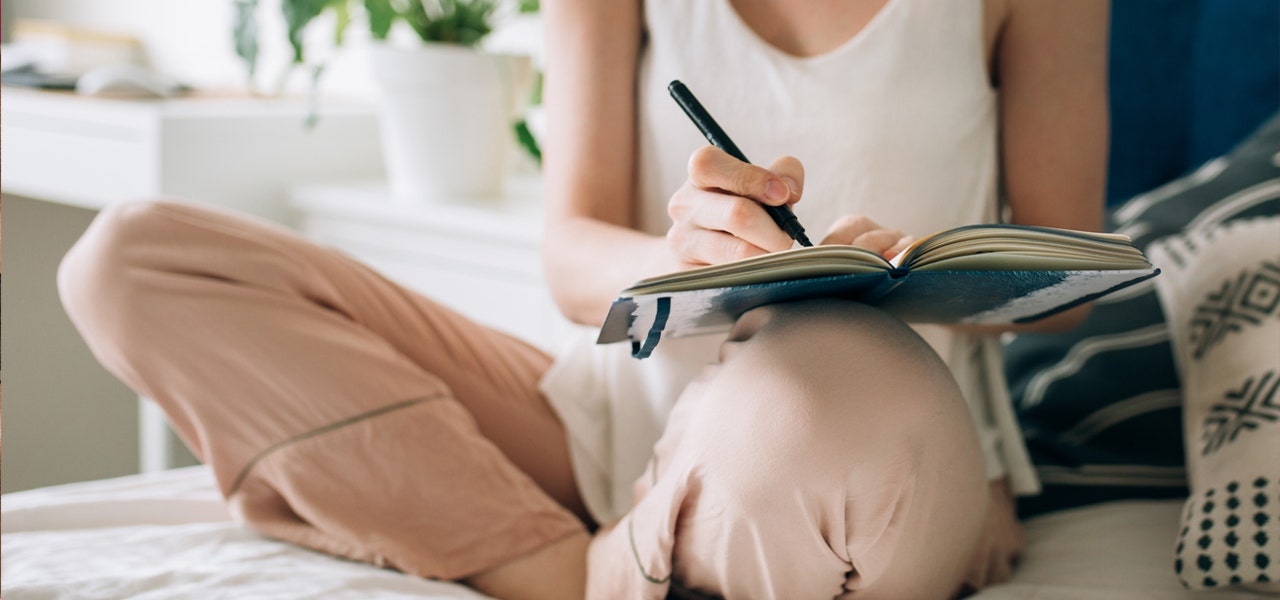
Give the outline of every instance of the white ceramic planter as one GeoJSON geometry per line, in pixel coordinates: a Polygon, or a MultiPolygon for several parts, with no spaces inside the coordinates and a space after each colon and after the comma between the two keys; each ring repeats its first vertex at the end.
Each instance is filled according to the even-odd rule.
{"type": "Polygon", "coordinates": [[[370,49],[372,70],[379,94],[381,132],[391,194],[397,202],[416,204],[461,200],[499,198],[502,194],[517,111],[517,100],[525,94],[532,71],[528,57],[486,53],[450,44],[427,44],[407,48],[375,43],[370,49]]]}

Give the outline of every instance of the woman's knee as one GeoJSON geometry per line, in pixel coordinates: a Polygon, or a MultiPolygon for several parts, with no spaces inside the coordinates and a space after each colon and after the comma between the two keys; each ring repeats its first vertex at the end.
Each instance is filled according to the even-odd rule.
{"type": "Polygon", "coordinates": [[[833,452],[918,445],[933,440],[957,438],[962,443],[973,437],[973,452],[979,452],[965,401],[949,369],[924,340],[902,322],[874,308],[848,301],[812,301],[774,306],[748,313],[728,344],[724,362],[708,388],[708,395],[724,406],[708,407],[711,412],[737,414],[760,423],[764,436],[796,438],[771,440],[774,445],[800,448],[809,456],[816,445],[833,452]]]}
{"type": "MultiPolygon", "coordinates": [[[[735,547],[723,551],[744,556],[769,555],[771,577],[842,582],[850,571],[860,578],[852,585],[874,589],[897,587],[897,574],[908,568],[929,568],[927,560],[947,565],[949,572],[937,585],[949,585],[950,567],[966,561],[984,511],[985,477],[978,440],[961,394],[944,363],[911,329],[880,311],[850,302],[805,302],[752,312],[736,333],[722,363],[682,418],[688,420],[670,467],[688,472],[698,497],[682,525],[691,548],[712,538],[735,547]],[[781,544],[786,550],[736,547],[757,544],[762,535],[781,544]]],[[[681,575],[720,589],[728,580],[700,580],[698,573],[715,569],[695,562],[681,575]]]]}
{"type": "Polygon", "coordinates": [[[735,332],[736,343],[708,387],[689,434],[707,440],[706,453],[730,474],[724,484],[744,487],[733,495],[751,502],[767,502],[770,495],[791,495],[797,488],[845,490],[850,486],[915,485],[914,479],[928,480],[929,485],[961,486],[954,491],[971,497],[983,493],[985,476],[980,447],[964,398],[948,368],[924,340],[902,322],[878,310],[852,302],[822,301],[781,305],[747,317],[748,335],[735,332]]]}
{"type": "Polygon", "coordinates": [[[145,255],[167,252],[161,245],[180,238],[165,233],[173,228],[175,222],[164,213],[174,204],[161,201],[135,201],[111,206],[104,209],[62,259],[57,274],[58,291],[65,310],[82,333],[87,335],[99,329],[126,326],[130,316],[145,317],[145,308],[137,305],[137,276],[145,267],[145,255]]]}

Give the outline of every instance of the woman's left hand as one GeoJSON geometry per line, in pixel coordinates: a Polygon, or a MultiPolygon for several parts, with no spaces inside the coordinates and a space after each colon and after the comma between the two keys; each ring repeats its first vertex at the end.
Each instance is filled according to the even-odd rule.
{"type": "Polygon", "coordinates": [[[866,216],[860,215],[848,215],[838,220],[828,231],[820,244],[827,245],[852,245],[870,250],[889,260],[904,250],[915,241],[915,237],[906,235],[900,231],[882,226],[866,216]]]}
{"type": "Polygon", "coordinates": [[[991,498],[980,543],[965,581],[966,588],[974,592],[989,586],[1008,581],[1011,577],[1013,569],[1026,547],[1026,535],[1016,515],[1015,502],[1006,477],[991,482],[990,487],[991,498]]]}

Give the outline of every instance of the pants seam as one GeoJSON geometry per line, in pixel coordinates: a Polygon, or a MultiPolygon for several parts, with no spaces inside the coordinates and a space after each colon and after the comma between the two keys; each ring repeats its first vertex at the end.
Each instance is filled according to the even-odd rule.
{"type": "Polygon", "coordinates": [[[647,573],[640,558],[635,542],[633,525],[635,520],[628,516],[628,534],[632,553],[639,571],[643,578],[650,583],[657,584],[664,584],[670,581],[670,575],[661,579],[656,578],[647,573]]]}
{"type": "Polygon", "coordinates": [[[241,470],[226,494],[228,498],[236,494],[254,467],[270,455],[284,448],[317,436],[337,430],[352,424],[433,400],[447,398],[448,394],[440,393],[434,395],[416,398],[395,403],[378,408],[334,422],[275,443],[260,451],[251,458],[241,470]]]}

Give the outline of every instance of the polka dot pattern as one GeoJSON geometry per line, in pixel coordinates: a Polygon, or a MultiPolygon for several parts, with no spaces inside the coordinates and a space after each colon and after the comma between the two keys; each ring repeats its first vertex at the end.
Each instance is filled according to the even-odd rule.
{"type": "Polygon", "coordinates": [[[1221,488],[1207,488],[1188,502],[1175,552],[1174,568],[1183,585],[1191,589],[1203,589],[1280,581],[1280,512],[1280,480],[1258,476],[1250,481],[1231,481],[1221,488]]]}

